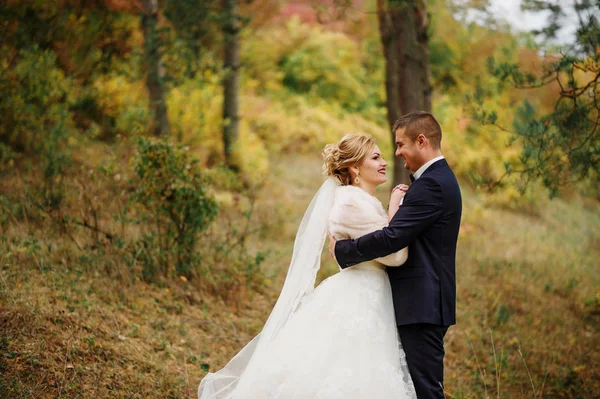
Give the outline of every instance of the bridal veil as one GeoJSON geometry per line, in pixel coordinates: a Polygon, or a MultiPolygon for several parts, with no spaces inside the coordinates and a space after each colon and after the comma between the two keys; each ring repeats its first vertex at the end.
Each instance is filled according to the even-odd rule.
{"type": "Polygon", "coordinates": [[[198,399],[232,399],[239,381],[246,370],[251,371],[253,362],[260,358],[261,354],[284,326],[296,310],[305,296],[314,290],[314,285],[317,273],[320,267],[322,248],[327,237],[328,225],[328,219],[335,195],[335,190],[338,184],[334,178],[330,177],[326,180],[313,198],[302,220],[296,236],[292,258],[282,290],[276,303],[262,331],[228,362],[224,368],[216,372],[207,374],[201,382],[198,391],[198,399]]]}

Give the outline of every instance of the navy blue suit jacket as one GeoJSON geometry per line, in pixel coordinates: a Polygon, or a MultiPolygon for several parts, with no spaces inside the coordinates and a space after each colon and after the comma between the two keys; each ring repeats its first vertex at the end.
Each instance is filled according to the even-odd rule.
{"type": "Polygon", "coordinates": [[[339,240],[335,248],[335,255],[340,266],[344,268],[390,254],[408,246],[408,258],[405,264],[399,267],[387,267],[391,285],[397,325],[424,323],[446,326],[455,324],[456,294],[455,269],[456,247],[462,211],[462,197],[456,178],[446,161],[442,159],[430,165],[420,177],[414,181],[406,194],[402,205],[392,219],[387,227],[354,240],[339,240]]]}

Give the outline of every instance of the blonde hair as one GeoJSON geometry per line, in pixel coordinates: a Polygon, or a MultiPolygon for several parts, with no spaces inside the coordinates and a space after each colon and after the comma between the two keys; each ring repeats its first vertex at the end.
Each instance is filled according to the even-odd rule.
{"type": "Polygon", "coordinates": [[[324,160],[323,171],[326,176],[333,176],[343,185],[352,185],[352,177],[350,173],[350,167],[361,165],[366,158],[372,151],[376,144],[375,140],[372,136],[363,134],[347,134],[335,144],[330,144],[326,145],[322,153],[324,160]]]}

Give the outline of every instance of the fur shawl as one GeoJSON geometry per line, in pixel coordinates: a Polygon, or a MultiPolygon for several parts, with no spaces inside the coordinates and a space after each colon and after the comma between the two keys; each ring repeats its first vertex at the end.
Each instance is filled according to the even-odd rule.
{"type": "MultiPolygon", "coordinates": [[[[388,225],[388,216],[381,203],[378,199],[362,189],[354,186],[341,186],[336,189],[334,201],[329,218],[329,231],[337,240],[348,239],[354,239],[383,228],[388,225]]],[[[400,266],[406,261],[408,254],[408,247],[397,252],[375,260],[388,266],[400,266]]]]}

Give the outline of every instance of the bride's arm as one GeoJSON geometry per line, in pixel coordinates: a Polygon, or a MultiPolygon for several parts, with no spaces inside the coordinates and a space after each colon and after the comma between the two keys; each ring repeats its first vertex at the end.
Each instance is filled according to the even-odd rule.
{"type": "Polygon", "coordinates": [[[391,254],[384,257],[376,258],[375,260],[387,266],[394,267],[402,266],[406,261],[408,257],[408,246],[399,251],[391,254]]]}
{"type": "MultiPolygon", "coordinates": [[[[337,240],[355,239],[376,230],[386,226],[385,218],[381,219],[381,214],[375,212],[371,206],[362,202],[356,193],[342,191],[339,196],[330,213],[329,226],[330,234],[337,240]]],[[[377,258],[375,260],[387,266],[400,266],[406,262],[408,255],[408,248],[404,248],[383,257],[377,258]]],[[[402,187],[393,189],[390,199],[390,205],[388,213],[392,216],[396,213],[405,194],[402,187]]]]}
{"type": "Polygon", "coordinates": [[[331,252],[335,254],[335,258],[339,265],[343,268],[389,254],[408,246],[411,241],[436,221],[443,211],[444,199],[442,187],[434,179],[422,177],[412,185],[409,196],[392,219],[387,227],[353,240],[332,241],[331,252]]]}
{"type": "MultiPolygon", "coordinates": [[[[396,213],[401,205],[404,197],[409,186],[404,185],[400,185],[392,190],[388,211],[388,221],[390,221],[396,213]]],[[[377,258],[375,260],[387,266],[395,267],[403,265],[406,261],[408,257],[408,246],[398,251],[393,253],[389,255],[383,257],[377,258]]]]}

